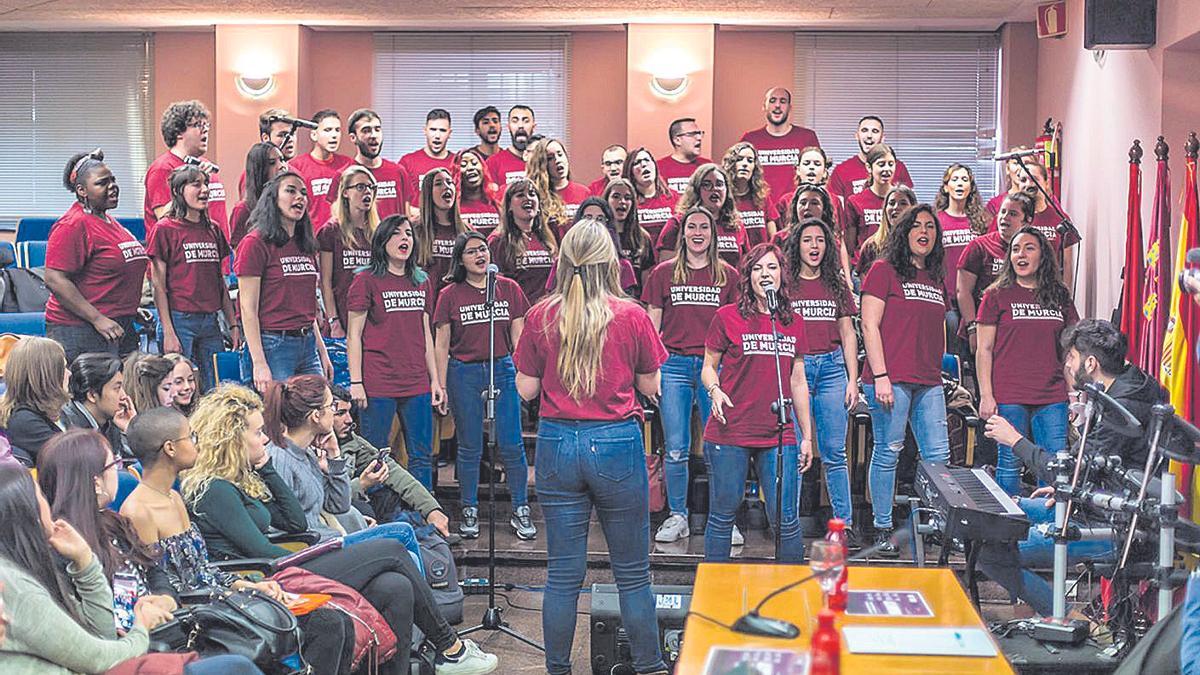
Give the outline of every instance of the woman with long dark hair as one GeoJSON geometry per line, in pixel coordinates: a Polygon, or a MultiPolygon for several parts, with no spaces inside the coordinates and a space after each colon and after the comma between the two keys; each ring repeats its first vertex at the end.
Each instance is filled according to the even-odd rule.
{"type": "Polygon", "coordinates": [[[656,244],[660,233],[674,213],[678,197],[660,174],[654,157],[648,148],[641,146],[634,149],[629,153],[621,176],[633,186],[639,222],[648,234],[652,249],[656,244]]]}
{"type": "Polygon", "coordinates": [[[867,357],[862,377],[872,420],[875,444],[868,473],[876,538],[880,556],[896,557],[899,551],[891,541],[896,464],[904,444],[906,426],[911,425],[922,459],[945,462],[949,457],[945,404],[941,378],[941,363],[945,348],[945,314],[949,306],[942,278],[944,268],[940,226],[932,205],[920,204],[906,211],[889,235],[880,259],[876,261],[862,282],[862,328],[867,357]]]}
{"type": "Polygon", "coordinates": [[[1009,253],[1010,241],[1017,231],[1032,224],[1034,215],[1034,200],[1024,193],[1020,191],[1006,195],[1001,201],[996,219],[996,230],[971,241],[963,252],[958,270],[957,297],[960,314],[959,337],[967,340],[970,349],[973,354],[977,347],[976,321],[977,310],[985,290],[991,286],[1002,270],[1009,253]]]}
{"type": "Polygon", "coordinates": [[[633,268],[640,288],[646,274],[652,269],[655,263],[654,242],[650,234],[640,223],[640,211],[635,205],[635,188],[627,179],[617,177],[609,181],[602,193],[601,197],[609,206],[613,213],[613,220],[609,225],[617,232],[618,256],[629,261],[633,268]]]}
{"type": "Polygon", "coordinates": [[[895,185],[887,193],[884,199],[884,205],[878,228],[875,233],[865,239],[857,252],[857,257],[854,269],[860,280],[865,277],[867,272],[880,256],[884,248],[894,224],[899,222],[904,212],[918,203],[918,199],[910,187],[903,185],[895,185]]]}
{"type": "Polygon", "coordinates": [[[545,293],[551,267],[558,251],[557,239],[553,230],[548,224],[541,210],[542,199],[535,184],[526,178],[509,183],[504,193],[500,225],[488,238],[492,261],[499,267],[500,273],[516,281],[526,292],[531,303],[536,303],[545,293]]]}
{"type": "Polygon", "coordinates": [[[136,358],[127,359],[124,370],[126,389],[133,404],[133,409],[139,413],[158,407],[172,405],[174,398],[174,380],[173,375],[175,364],[162,356],[143,354],[136,358]]]}
{"type": "Polygon", "coordinates": [[[321,290],[324,314],[329,327],[329,335],[333,338],[345,338],[349,319],[346,304],[349,288],[357,271],[369,263],[371,238],[380,221],[376,207],[377,184],[372,172],[359,165],[350,165],[339,175],[329,221],[321,226],[316,236],[319,251],[321,290]]]}
{"type": "Polygon", "coordinates": [[[606,227],[589,218],[575,224],[563,240],[556,290],[527,313],[525,328],[515,354],[518,393],[526,400],[541,399],[536,461],[538,495],[545,517],[549,558],[542,621],[546,650],[546,669],[553,675],[569,674],[577,604],[586,571],[588,518],[594,506],[602,525],[619,591],[622,621],[628,635],[635,669],[641,673],[666,673],[657,638],[658,630],[649,571],[649,486],[645,470],[640,419],[643,413],[634,391],[653,397],[659,394],[659,368],[668,355],[644,310],[621,293],[616,251],[606,227]]]}
{"type": "Polygon", "coordinates": [[[776,344],[767,307],[766,286],[773,286],[781,299],[789,298],[790,288],[781,251],[773,243],[756,245],[745,257],[740,271],[736,301],[718,309],[707,332],[701,378],[711,401],[711,414],[705,427],[705,459],[709,473],[709,514],[705,534],[705,558],[708,562],[729,560],[734,517],[745,495],[744,485],[752,463],[766,499],[768,517],[781,531],[781,549],[776,552],[777,560],[796,563],[804,559],[803,540],[798,514],[800,475],[811,465],[813,432],[803,354],[808,350],[804,322],[787,301],[780,302],[776,323],[781,343],[776,344]],[[784,394],[794,402],[793,423],[782,429],[783,466],[777,466],[777,448],[780,438],[777,415],[771,408],[779,393],[770,383],[776,378],[776,357],[783,377],[784,394]],[[776,472],[782,472],[783,496],[776,495],[776,472]],[[782,500],[782,523],[774,523],[778,499],[782,500]]]}
{"type": "Polygon", "coordinates": [[[269,381],[285,379],[293,374],[324,373],[330,379],[333,373],[317,322],[317,246],[307,209],[308,198],[306,184],[301,176],[289,171],[278,175],[267,183],[251,215],[252,230],[237,247],[234,269],[239,279],[239,302],[245,339],[241,362],[243,380],[252,380],[257,389],[264,391],[269,381]]]}
{"type": "Polygon", "coordinates": [[[793,225],[784,249],[792,292],[790,298],[793,310],[803,318],[808,347],[803,358],[810,399],[809,403],[828,492],[834,516],[844,521],[852,540],[858,540],[852,528],[853,515],[846,457],[846,437],[849,419],[848,412],[858,402],[858,342],[852,318],[857,312],[852,294],[833,252],[835,237],[823,219],[811,218],[793,225]]]}
{"type": "Polygon", "coordinates": [[[778,217],[756,148],[751,144],[745,141],[733,144],[726,152],[722,160],[722,167],[726,174],[732,178],[731,191],[735,200],[735,205],[745,230],[748,247],[771,240],[776,233],[778,217]]]}
{"type": "Polygon", "coordinates": [[[499,187],[494,183],[486,164],[486,159],[475,147],[458,152],[455,162],[456,176],[460,191],[459,207],[461,218],[468,227],[488,236],[499,226],[500,216],[496,198],[499,187]]]}
{"type": "Polygon", "coordinates": [[[230,246],[236,250],[242,239],[251,229],[251,215],[267,183],[280,174],[289,170],[280,148],[269,142],[262,142],[252,145],[246,156],[242,200],[235,205],[230,215],[230,227],[229,238],[230,246]]]}
{"type": "MultiPolygon", "coordinates": [[[[612,237],[614,245],[618,252],[619,278],[622,290],[631,297],[637,297],[639,278],[631,262],[621,254],[620,236],[615,224],[616,218],[614,211],[608,203],[600,197],[591,196],[584,199],[576,210],[572,225],[584,219],[592,219],[604,225],[612,237]]],[[[547,292],[552,292],[556,285],[557,260],[551,265],[550,276],[546,288],[547,292]]]]}
{"type": "Polygon", "coordinates": [[[445,391],[437,371],[430,320],[435,298],[429,276],[418,266],[416,259],[422,243],[407,217],[390,215],[378,227],[372,239],[370,265],[356,276],[350,288],[347,306],[350,312],[347,351],[351,383],[351,395],[360,408],[364,437],[376,447],[387,447],[393,419],[399,411],[409,459],[408,470],[428,489],[432,489],[432,464],[433,407],[445,413],[445,391]]]}
{"type": "MultiPolygon", "coordinates": [[[[718,308],[734,301],[738,280],[737,271],[718,256],[713,215],[700,205],[684,214],[682,236],[678,237],[674,258],[658,264],[647,276],[642,297],[652,323],[660,333],[669,356],[662,366],[662,394],[659,404],[665,438],[664,469],[669,515],[656,532],[655,541],[670,543],[690,535],[687,502],[691,437],[691,419],[693,407],[698,407],[702,425],[707,424],[711,403],[700,377],[704,353],[703,338],[718,308]]],[[[738,532],[733,540],[742,538],[738,532]]]]}
{"type": "MultiPolygon", "coordinates": [[[[450,411],[454,419],[458,442],[457,473],[462,493],[462,519],[458,531],[466,538],[479,537],[478,502],[480,463],[483,452],[484,393],[488,387],[489,349],[488,322],[489,316],[485,299],[490,251],[483,235],[473,231],[459,235],[455,242],[448,283],[439,294],[432,322],[435,332],[434,341],[440,380],[445,382],[450,411]]],[[[498,392],[495,404],[495,441],[505,468],[512,504],[510,523],[519,539],[532,539],[538,534],[531,517],[527,494],[528,468],[521,431],[520,406],[511,354],[520,339],[529,305],[527,298],[515,281],[501,276],[495,280],[495,384],[498,392]]]]}
{"type": "MultiPolygon", "coordinates": [[[[1044,235],[1035,227],[1025,226],[1013,235],[1001,274],[984,293],[977,320],[978,346],[976,360],[980,391],[979,418],[987,419],[996,414],[1008,420],[1016,430],[1050,454],[1054,454],[1066,447],[1068,416],[1067,390],[1062,368],[1063,356],[1059,341],[1063,331],[1079,321],[1070,292],[1061,279],[1054,250],[1044,235]]],[[[999,444],[996,482],[1010,494],[1017,494],[1020,486],[1020,463],[1010,446],[999,444]]]]}
{"type": "Polygon", "coordinates": [[[737,211],[731,189],[728,174],[715,164],[705,164],[696,169],[676,205],[676,213],[661,232],[657,244],[660,260],[665,260],[673,257],[681,227],[681,216],[695,206],[704,206],[714,217],[716,227],[714,231],[721,259],[738,268],[743,254],[747,249],[746,234],[737,211]]]}
{"type": "Polygon", "coordinates": [[[447,275],[452,265],[452,253],[457,236],[469,231],[460,214],[457,183],[447,168],[435,168],[424,175],[420,191],[420,219],[416,224],[416,238],[421,245],[418,251],[417,264],[429,274],[435,295],[443,286],[447,275]]]}
{"type": "Polygon", "coordinates": [[[46,308],[46,335],[63,345],[68,361],[85,352],[106,352],[123,356],[137,349],[138,336],[134,330],[134,322],[141,299],[141,291],[148,261],[144,246],[109,213],[118,206],[120,192],[114,175],[106,164],[101,150],[73,155],[67,162],[62,179],[63,186],[74,195],[75,202],[51,229],[46,251],[45,284],[52,293],[46,308]]]}
{"type": "Polygon", "coordinates": [[[57,341],[41,337],[25,337],[10,352],[5,367],[6,389],[0,401],[0,425],[11,444],[14,458],[27,467],[35,467],[40,451],[46,442],[63,431],[65,424],[61,419],[63,406],[70,400],[67,390],[67,364],[62,346],[57,341]]]}
{"type": "Polygon", "coordinates": [[[847,250],[844,234],[839,223],[845,219],[839,216],[843,211],[840,206],[840,200],[833,198],[822,184],[802,183],[795,190],[781,212],[780,219],[783,225],[776,234],[772,242],[782,250],[791,232],[792,225],[811,218],[821,219],[834,235],[835,257],[837,264],[848,284],[853,285],[849,254],[847,250]]]}

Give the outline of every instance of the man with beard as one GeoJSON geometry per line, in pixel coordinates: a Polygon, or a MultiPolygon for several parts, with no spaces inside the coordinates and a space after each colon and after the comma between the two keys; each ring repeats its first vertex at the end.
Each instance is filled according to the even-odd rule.
{"type": "Polygon", "coordinates": [[[345,168],[353,162],[349,158],[336,153],[340,146],[342,128],[341,119],[336,110],[324,109],[314,114],[311,119],[318,127],[309,133],[314,146],[311,152],[297,157],[288,162],[288,167],[303,177],[307,185],[310,198],[308,207],[309,215],[315,229],[321,228],[330,218],[330,203],[326,198],[334,182],[345,168]]]}
{"type": "Polygon", "coordinates": [[[686,188],[689,180],[696,169],[702,164],[711,163],[710,159],[701,156],[700,152],[705,132],[701,130],[694,118],[681,118],[673,121],[669,126],[668,135],[673,149],[671,153],[657,160],[658,171],[661,177],[667,181],[668,186],[678,194],[682,194],[686,188]]]}
{"type": "Polygon", "coordinates": [[[1057,228],[1062,219],[1046,198],[1046,194],[1052,194],[1047,170],[1041,162],[1032,160],[1026,163],[1029,172],[1019,169],[1014,177],[1019,190],[1034,200],[1035,205],[1032,225],[1044,234],[1051,246],[1055,250],[1064,281],[1073,292],[1075,253],[1075,246],[1081,241],[1076,231],[1070,230],[1061,234],[1057,228]]]}
{"type": "Polygon", "coordinates": [[[791,92],[783,87],[773,87],[766,92],[763,109],[766,114],[765,127],[745,132],[740,141],[752,143],[758,154],[758,158],[763,170],[763,176],[770,189],[770,194],[777,197],[793,191],[795,187],[793,176],[803,148],[811,146],[819,146],[819,140],[815,132],[807,128],[790,123],[791,101],[791,92]]]}
{"type": "MultiPolygon", "coordinates": [[[[383,131],[380,116],[371,109],[362,108],[353,112],[347,122],[349,137],[358,149],[353,161],[370,170],[376,181],[376,207],[380,220],[396,213],[415,219],[416,211],[411,205],[412,200],[419,193],[410,186],[407,172],[399,164],[381,157],[383,142],[383,131]]],[[[336,189],[330,189],[324,198],[331,204],[336,195],[336,189]]]]}
{"type": "MultiPolygon", "coordinates": [[[[1108,321],[1086,318],[1064,332],[1061,341],[1064,357],[1063,373],[1070,391],[1089,383],[1097,383],[1144,425],[1149,424],[1152,405],[1166,400],[1166,393],[1156,381],[1139,368],[1125,361],[1128,340],[1108,321]]],[[[1052,613],[1053,595],[1051,585],[1029,568],[1043,568],[1052,566],[1053,537],[1031,528],[1026,540],[1016,543],[983,545],[979,555],[980,570],[1031,605],[1042,617],[1052,613]]],[[[1016,431],[1012,424],[998,414],[987,420],[986,435],[999,443],[1013,447],[1015,454],[1026,462],[1042,482],[1053,483],[1056,477],[1046,464],[1054,457],[1016,431]]],[[[1089,448],[1100,448],[1106,455],[1120,455],[1124,467],[1144,467],[1148,448],[1141,437],[1131,438],[1118,433],[1107,421],[1115,416],[1107,416],[1090,433],[1087,443],[1089,448]]],[[[1033,524],[1053,523],[1054,487],[1042,487],[1018,502],[1033,524]]],[[[1068,561],[1112,559],[1115,551],[1112,541],[1073,541],[1068,544],[1068,561]]]]}
{"type": "Polygon", "coordinates": [[[591,183],[588,187],[589,194],[593,196],[601,196],[610,181],[622,176],[627,155],[627,150],[623,145],[616,144],[606,147],[602,153],[602,176],[591,183]]]}
{"type": "Polygon", "coordinates": [[[188,157],[209,175],[208,217],[228,236],[229,226],[226,210],[226,191],[217,174],[217,167],[205,158],[211,127],[209,112],[202,102],[196,100],[174,102],[164,111],[161,122],[161,133],[168,150],[151,162],[144,179],[144,217],[147,241],[151,234],[155,223],[170,210],[172,199],[169,187],[169,178],[172,171],[186,163],[188,157]]]}
{"type": "Polygon", "coordinates": [[[499,142],[501,135],[500,112],[496,107],[490,105],[476,111],[473,118],[474,129],[481,142],[473,148],[486,159],[500,151],[499,142]]]}
{"type": "MultiPolygon", "coordinates": [[[[840,197],[843,202],[853,195],[862,191],[866,185],[869,174],[866,164],[866,155],[871,148],[884,141],[883,121],[877,116],[869,115],[860,119],[855,135],[860,149],[857,155],[850,157],[836,166],[828,182],[828,190],[832,196],[840,197]]],[[[892,182],[895,186],[900,184],[912,187],[912,179],[904,163],[897,159],[894,177],[892,182]]]]}
{"type": "Polygon", "coordinates": [[[439,108],[428,111],[424,131],[426,141],[425,146],[401,157],[399,163],[409,174],[411,184],[415,190],[419,191],[424,175],[436,168],[444,168],[453,174],[454,157],[447,149],[448,140],[451,134],[451,117],[448,111],[439,108]]]}
{"type": "Polygon", "coordinates": [[[258,121],[261,142],[268,142],[279,148],[285,161],[290,162],[295,156],[296,149],[295,136],[291,123],[281,120],[290,117],[290,113],[284,109],[273,108],[263,111],[260,115],[258,121]]]}
{"type": "Polygon", "coordinates": [[[489,157],[486,163],[493,180],[506,185],[526,176],[524,155],[537,126],[533,109],[524,105],[515,105],[510,109],[508,117],[508,127],[512,146],[505,150],[497,152],[489,157]]]}

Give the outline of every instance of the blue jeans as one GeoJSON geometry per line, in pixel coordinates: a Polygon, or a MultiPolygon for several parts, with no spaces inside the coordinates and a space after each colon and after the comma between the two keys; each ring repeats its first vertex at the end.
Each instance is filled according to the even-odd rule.
{"type": "MultiPolygon", "coordinates": [[[[1059,403],[1043,405],[997,404],[997,413],[1012,424],[1017,432],[1033,441],[1051,455],[1056,454],[1067,446],[1068,403],[1064,401],[1059,403]]],[[[1012,447],[998,444],[998,455],[996,477],[998,485],[1010,495],[1018,494],[1020,486],[1021,465],[1014,453],[1012,447]]]]}
{"type": "Polygon", "coordinates": [[[206,657],[184,666],[183,671],[184,675],[261,675],[261,670],[250,660],[244,656],[227,654],[222,655],[206,657]]]}
{"type": "MultiPolygon", "coordinates": [[[[263,331],[261,335],[262,348],[272,375],[272,380],[283,381],[294,375],[307,374],[324,375],[316,342],[320,335],[311,334],[304,336],[289,336],[263,331]]],[[[243,346],[241,356],[241,377],[244,382],[253,382],[253,365],[248,346],[243,346]]]]}
{"type": "Polygon", "coordinates": [[[694,405],[699,407],[702,427],[708,422],[711,404],[709,395],[699,378],[704,357],[671,353],[661,368],[661,395],[659,407],[665,440],[664,473],[668,505],[671,514],[688,515],[687,502],[689,482],[689,460],[691,441],[691,412],[694,405]]]}
{"type": "Polygon", "coordinates": [[[808,383],[811,413],[815,429],[816,442],[824,470],[825,478],[834,516],[844,521],[848,527],[852,525],[852,505],[846,455],[846,440],[848,424],[848,414],[845,404],[845,395],[848,382],[842,348],[822,354],[805,355],[805,372],[808,383]]]}
{"type": "Polygon", "coordinates": [[[895,487],[895,475],[899,457],[904,445],[906,428],[910,422],[922,458],[929,461],[948,462],[949,452],[944,392],[940,385],[932,386],[901,383],[893,383],[894,403],[890,409],[880,405],[875,397],[875,385],[864,386],[872,422],[874,442],[868,477],[875,529],[892,529],[892,515],[895,487]]]}
{"type": "Polygon", "coordinates": [[[1186,587],[1186,593],[1182,613],[1180,662],[1182,675],[1200,675],[1200,575],[1193,573],[1189,577],[1186,587]]]}
{"type": "MultiPolygon", "coordinates": [[[[485,407],[483,396],[488,384],[488,362],[467,363],[451,358],[448,363],[446,386],[450,410],[455,423],[458,450],[457,468],[463,506],[477,506],[481,459],[483,452],[483,426],[485,407]]],[[[495,384],[498,394],[495,404],[495,430],[497,446],[506,471],[513,507],[527,505],[528,466],[521,433],[520,404],[515,385],[515,369],[510,355],[495,360],[495,384]]]]}
{"type": "MultiPolygon", "coordinates": [[[[193,313],[171,310],[170,315],[175,333],[180,343],[182,355],[190,359],[199,368],[201,380],[201,391],[206,391],[215,385],[215,375],[213,367],[213,355],[224,350],[224,335],[221,330],[218,313],[193,313]]],[[[157,329],[157,339],[160,351],[163,351],[163,328],[160,320],[157,329]]]]}
{"type": "Polygon", "coordinates": [[[659,645],[655,603],[649,571],[650,526],[648,506],[649,490],[640,425],[634,418],[616,422],[541,419],[539,426],[535,462],[537,492],[544,512],[548,551],[547,579],[542,614],[547,670],[553,675],[572,672],[570,660],[575,629],[578,597],[585,579],[589,520],[595,506],[608,547],[613,575],[618,588],[622,623],[629,637],[635,671],[645,673],[665,668],[659,645]]]}
{"type": "Polygon", "coordinates": [[[367,408],[359,412],[364,437],[375,447],[382,448],[391,446],[389,436],[393,420],[399,411],[408,457],[407,470],[427,489],[432,490],[432,451],[433,417],[430,392],[406,398],[369,397],[367,408]]]}
{"type": "MultiPolygon", "coordinates": [[[[724,562],[730,559],[731,539],[735,516],[744,498],[747,475],[750,464],[754,463],[759,484],[764,492],[768,519],[775,525],[776,501],[776,447],[750,448],[706,442],[704,455],[709,474],[709,511],[704,539],[706,562],[724,562]]],[[[798,501],[800,478],[797,445],[788,445],[783,447],[783,487],[781,548],[777,553],[778,561],[798,563],[803,561],[804,555],[802,532],[798,515],[798,501]]]]}
{"type": "Polygon", "coordinates": [[[392,539],[405,546],[417,569],[424,576],[423,564],[420,555],[420,548],[417,535],[413,526],[405,522],[393,522],[389,523],[379,523],[373,526],[354,532],[347,533],[343,538],[343,546],[347,547],[367,541],[380,538],[392,539]]]}
{"type": "MultiPolygon", "coordinates": [[[[984,544],[979,555],[979,568],[989,577],[1023,600],[1042,616],[1051,616],[1053,609],[1053,588],[1049,582],[1028,568],[1052,568],[1054,539],[1036,529],[1037,524],[1054,523],[1054,506],[1047,506],[1047,499],[1018,499],[1018,504],[1028,516],[1032,526],[1025,540],[1017,543],[984,544]]],[[[1074,541],[1067,544],[1069,566],[1083,561],[1112,561],[1115,557],[1115,547],[1113,541],[1074,541]]]]}

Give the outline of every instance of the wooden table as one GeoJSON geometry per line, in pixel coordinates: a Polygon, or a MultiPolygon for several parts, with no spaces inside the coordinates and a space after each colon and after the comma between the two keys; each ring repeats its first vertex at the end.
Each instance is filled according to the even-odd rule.
{"type": "MultiPolygon", "coordinates": [[[[849,571],[849,588],[864,590],[916,590],[922,592],[935,615],[930,618],[893,618],[842,615],[838,622],[839,628],[846,625],[883,626],[976,627],[986,630],[985,625],[951,570],[945,568],[851,567],[849,571]]],[[[693,615],[687,620],[682,650],[675,672],[686,675],[701,675],[710,648],[716,646],[807,650],[821,604],[821,591],[818,583],[810,582],[773,598],[760,613],[766,616],[790,620],[802,630],[798,639],[786,640],[752,636],[735,633],[693,615]]],[[[699,565],[690,609],[731,625],[770,591],[811,573],[808,566],[756,564],[706,564],[699,565]]],[[[841,672],[845,675],[860,673],[893,675],[903,673],[922,674],[982,674],[1015,672],[997,649],[997,656],[989,658],[850,654],[843,638],[841,656],[841,672]]]]}

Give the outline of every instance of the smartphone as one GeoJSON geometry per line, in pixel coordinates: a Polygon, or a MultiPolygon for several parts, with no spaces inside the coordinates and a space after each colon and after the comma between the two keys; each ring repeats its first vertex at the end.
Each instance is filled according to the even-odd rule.
{"type": "Polygon", "coordinates": [[[378,471],[383,465],[385,460],[390,454],[390,448],[384,447],[379,450],[374,460],[368,469],[373,472],[378,471]]]}

